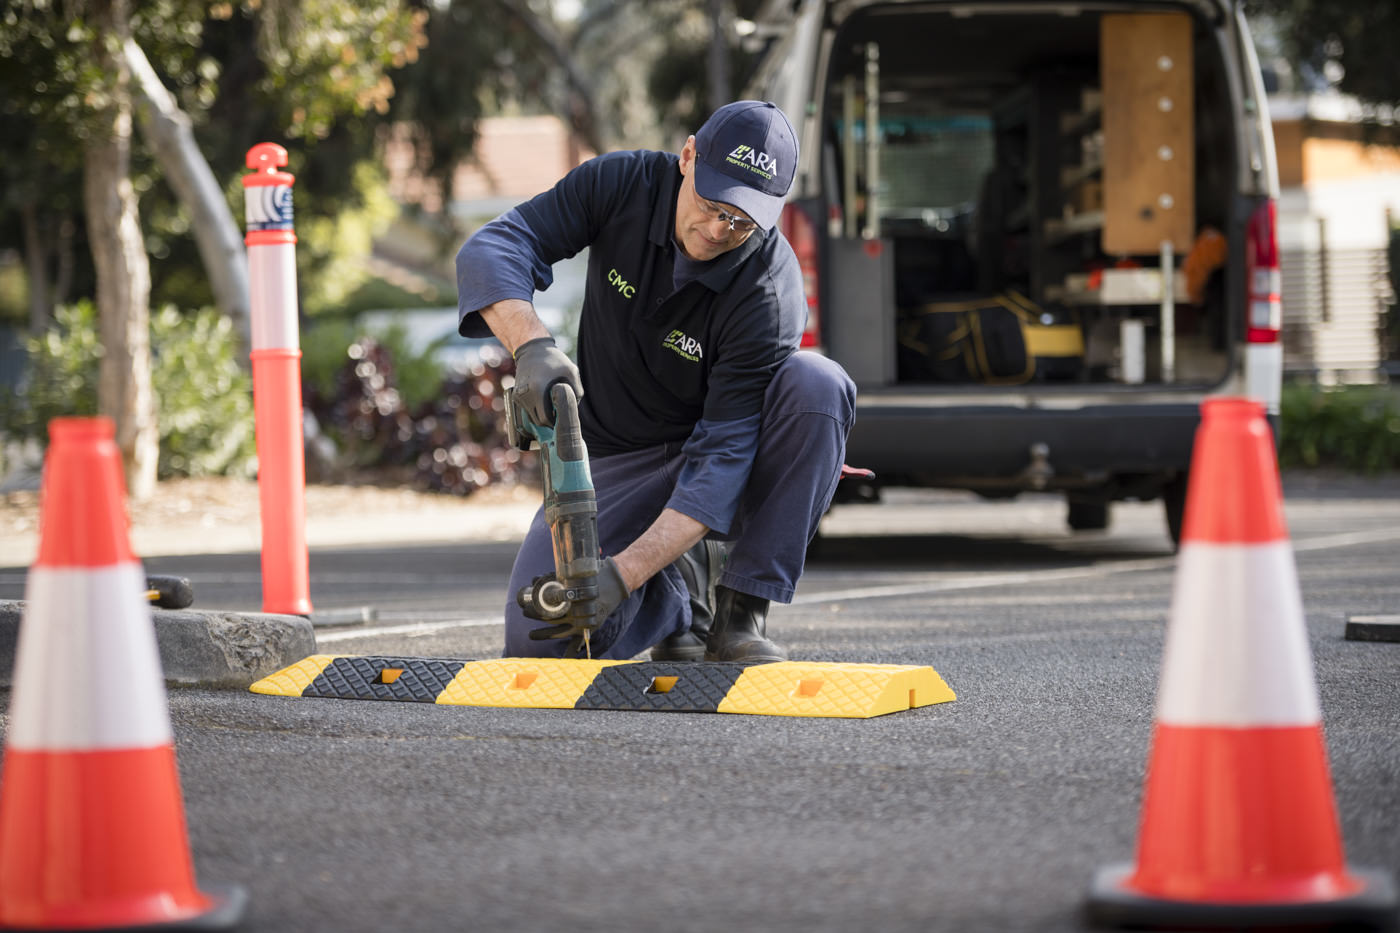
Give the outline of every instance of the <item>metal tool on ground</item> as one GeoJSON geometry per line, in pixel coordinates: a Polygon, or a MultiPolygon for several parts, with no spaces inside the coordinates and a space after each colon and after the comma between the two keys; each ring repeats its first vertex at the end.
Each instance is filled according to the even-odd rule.
{"type": "Polygon", "coordinates": [[[549,397],[556,413],[554,426],[537,425],[511,388],[506,393],[507,431],[510,444],[525,451],[536,441],[541,449],[545,518],[551,530],[555,572],[540,576],[517,593],[517,603],[528,618],[555,623],[544,637],[570,637],[568,655],[591,657],[591,634],[603,620],[594,617],[600,559],[596,499],[579,417],[577,401],[572,387],[562,382],[550,386],[549,397]]]}
{"type": "Polygon", "coordinates": [[[191,606],[194,600],[194,592],[191,581],[187,578],[167,575],[146,575],[146,597],[153,607],[168,609],[183,609],[191,606]]]}
{"type": "Polygon", "coordinates": [[[1349,641],[1378,642],[1400,642],[1400,615],[1355,615],[1348,617],[1345,628],[1345,639],[1349,641]]]}

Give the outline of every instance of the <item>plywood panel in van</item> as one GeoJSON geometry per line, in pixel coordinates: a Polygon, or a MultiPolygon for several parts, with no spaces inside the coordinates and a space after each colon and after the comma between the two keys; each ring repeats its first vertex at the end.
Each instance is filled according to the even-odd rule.
{"type": "Polygon", "coordinates": [[[1102,238],[1103,251],[1113,255],[1158,254],[1163,241],[1170,239],[1176,251],[1183,253],[1190,249],[1194,233],[1194,150],[1192,29],[1189,15],[1183,13],[1105,14],[1100,31],[1104,145],[1103,196],[1105,217],[1102,238]]]}

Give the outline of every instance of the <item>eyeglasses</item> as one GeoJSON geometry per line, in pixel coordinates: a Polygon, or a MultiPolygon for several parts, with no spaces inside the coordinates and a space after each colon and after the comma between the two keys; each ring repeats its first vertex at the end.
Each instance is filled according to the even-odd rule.
{"type": "Polygon", "coordinates": [[[730,231],[742,234],[747,234],[757,229],[758,224],[754,221],[729,212],[719,207],[714,203],[700,197],[692,185],[692,195],[697,204],[708,217],[727,223],[730,231]]]}

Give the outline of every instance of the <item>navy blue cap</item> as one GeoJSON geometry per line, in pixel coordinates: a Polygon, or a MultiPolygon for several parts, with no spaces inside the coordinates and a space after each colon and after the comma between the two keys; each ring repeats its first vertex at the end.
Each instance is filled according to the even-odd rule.
{"type": "Polygon", "coordinates": [[[731,205],[741,210],[766,230],[771,229],[778,219],[786,196],[794,179],[798,153],[798,144],[793,128],[781,110],[774,103],[746,100],[728,104],[715,111],[695,135],[697,155],[694,178],[695,190],[702,198],[731,205]]]}

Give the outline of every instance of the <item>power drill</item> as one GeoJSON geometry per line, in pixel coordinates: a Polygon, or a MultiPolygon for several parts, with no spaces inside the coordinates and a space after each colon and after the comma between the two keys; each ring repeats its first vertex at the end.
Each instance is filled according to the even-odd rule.
{"type": "MultiPolygon", "coordinates": [[[[605,620],[594,619],[600,558],[596,499],[574,391],[567,383],[557,382],[548,391],[556,416],[554,427],[535,424],[526,408],[517,402],[514,388],[505,390],[508,442],[522,450],[530,449],[532,440],[541,448],[545,517],[551,532],[555,573],[542,575],[516,594],[517,603],[528,618],[571,625],[585,655],[591,657],[590,633],[605,620]]],[[[571,653],[577,654],[578,643],[574,643],[571,653]]]]}

